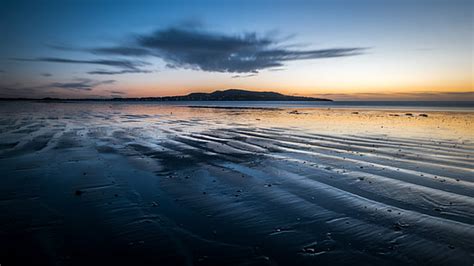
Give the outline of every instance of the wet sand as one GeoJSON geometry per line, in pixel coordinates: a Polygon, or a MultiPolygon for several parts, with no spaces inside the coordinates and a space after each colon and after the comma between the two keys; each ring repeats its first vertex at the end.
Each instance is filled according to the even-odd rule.
{"type": "Polygon", "coordinates": [[[114,264],[119,265],[350,265],[473,265],[474,259],[474,112],[306,108],[297,110],[293,108],[201,108],[153,104],[101,103],[17,103],[2,103],[0,108],[0,264],[5,265],[31,264],[56,265],[114,264]]]}

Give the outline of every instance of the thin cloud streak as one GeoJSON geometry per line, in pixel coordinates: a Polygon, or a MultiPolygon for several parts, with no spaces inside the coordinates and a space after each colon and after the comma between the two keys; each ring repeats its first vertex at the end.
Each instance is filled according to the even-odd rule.
{"type": "Polygon", "coordinates": [[[247,75],[235,75],[231,77],[233,78],[245,78],[257,76],[257,74],[249,74],[247,75]]]}
{"type": "Polygon", "coordinates": [[[0,86],[0,91],[9,91],[14,92],[14,91],[26,93],[25,92],[37,93],[36,92],[44,91],[44,90],[57,88],[72,91],[90,91],[97,87],[101,85],[105,85],[115,83],[115,80],[103,80],[103,81],[87,79],[82,78],[78,78],[73,80],[69,82],[55,82],[43,85],[35,86],[21,86],[21,84],[12,85],[0,86]]]}
{"type": "Polygon", "coordinates": [[[113,90],[108,90],[107,92],[114,94],[118,94],[123,95],[128,94],[126,92],[113,90]]]}
{"type": "Polygon", "coordinates": [[[47,87],[58,88],[64,89],[73,90],[84,90],[89,91],[98,86],[101,85],[114,83],[115,81],[116,80],[95,81],[88,79],[78,79],[77,81],[71,82],[62,83],[58,82],[49,84],[43,87],[47,87]]]}
{"type": "Polygon", "coordinates": [[[138,69],[136,70],[121,70],[117,71],[101,70],[96,70],[87,72],[87,74],[96,75],[114,75],[127,74],[146,73],[150,73],[153,71],[146,70],[142,70],[138,69]]]}
{"type": "MultiPolygon", "coordinates": [[[[121,69],[123,71],[127,71],[127,73],[142,73],[147,70],[142,70],[141,67],[150,65],[150,63],[138,60],[111,60],[107,59],[85,60],[71,59],[67,58],[47,57],[40,57],[38,58],[12,58],[11,60],[19,61],[36,62],[62,63],[71,64],[79,64],[98,65],[114,67],[121,69]]],[[[118,71],[110,71],[112,74],[118,71]]],[[[103,71],[104,73],[107,71],[103,71]]]]}

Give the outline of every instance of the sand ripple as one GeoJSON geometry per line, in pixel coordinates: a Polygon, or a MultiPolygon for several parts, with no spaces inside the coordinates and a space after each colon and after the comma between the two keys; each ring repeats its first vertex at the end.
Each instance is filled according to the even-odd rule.
{"type": "MultiPolygon", "coordinates": [[[[342,130],[326,121],[320,130],[304,125],[304,121],[319,122],[327,113],[309,111],[303,118],[287,115],[289,120],[281,121],[287,110],[201,110],[199,115],[192,108],[178,107],[136,109],[136,105],[96,106],[35,106],[34,110],[7,108],[0,109],[6,116],[0,120],[0,169],[3,174],[0,183],[0,258],[29,262],[16,253],[21,250],[34,260],[47,263],[82,264],[91,259],[100,262],[158,264],[278,264],[284,265],[345,264],[352,263],[374,265],[424,264],[435,265],[473,265],[474,255],[474,144],[470,135],[420,137],[415,131],[422,129],[426,119],[412,124],[413,136],[379,129],[366,133],[366,129],[342,130]]],[[[363,115],[355,122],[371,127],[363,115]]],[[[429,114],[442,119],[453,114],[429,114]]],[[[472,115],[462,122],[472,126],[472,115]]],[[[384,112],[388,119],[410,119],[403,117],[390,117],[384,112]]],[[[399,120],[392,120],[393,128],[398,127],[399,120]]]]}

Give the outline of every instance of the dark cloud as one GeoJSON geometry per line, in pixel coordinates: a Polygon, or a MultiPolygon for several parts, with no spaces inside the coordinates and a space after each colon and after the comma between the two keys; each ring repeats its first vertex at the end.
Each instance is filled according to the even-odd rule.
{"type": "MultiPolygon", "coordinates": [[[[288,61],[293,61],[351,56],[363,54],[367,48],[353,47],[305,50],[299,45],[286,43],[292,37],[277,39],[275,34],[260,36],[255,33],[247,33],[234,35],[205,31],[201,22],[196,20],[190,20],[177,26],[154,31],[148,34],[135,34],[124,42],[111,46],[86,48],[72,47],[61,45],[49,45],[49,47],[64,51],[70,51],[85,52],[97,55],[117,56],[128,57],[128,59],[102,59],[86,60],[52,57],[43,57],[30,59],[18,58],[13,60],[26,61],[96,65],[111,67],[114,69],[99,69],[86,72],[92,75],[113,75],[137,73],[151,73],[143,67],[152,65],[136,58],[155,57],[165,61],[166,67],[174,69],[193,69],[212,72],[235,73],[251,73],[256,74],[261,70],[266,69],[270,70],[279,69],[288,61]]],[[[250,75],[236,75],[233,77],[245,77],[250,75]]]]}
{"type": "Polygon", "coordinates": [[[42,73],[41,76],[47,77],[51,77],[53,75],[49,73],[42,73]]]}
{"type": "Polygon", "coordinates": [[[93,89],[95,87],[101,85],[114,83],[115,81],[116,80],[95,81],[88,79],[77,79],[76,81],[63,83],[58,82],[49,84],[50,85],[42,86],[45,87],[58,88],[72,90],[85,90],[89,91],[93,89]]]}
{"type": "Polygon", "coordinates": [[[239,35],[229,35],[204,31],[195,27],[185,28],[173,27],[148,34],[135,36],[133,40],[126,45],[121,45],[92,49],[92,53],[127,56],[153,56],[161,58],[166,61],[168,67],[177,68],[188,68],[214,72],[245,73],[256,73],[260,70],[284,66],[284,62],[291,61],[349,56],[364,54],[366,48],[354,47],[313,50],[306,50],[290,49],[282,46],[281,41],[270,37],[260,37],[255,33],[250,33],[239,35]]]}

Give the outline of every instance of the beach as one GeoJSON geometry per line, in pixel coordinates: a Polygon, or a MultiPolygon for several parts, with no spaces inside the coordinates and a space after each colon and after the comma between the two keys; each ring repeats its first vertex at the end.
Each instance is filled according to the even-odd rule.
{"type": "Polygon", "coordinates": [[[114,102],[19,102],[2,102],[0,113],[0,264],[86,265],[92,264],[139,265],[348,265],[473,265],[474,259],[474,111],[429,108],[336,108],[332,106],[314,107],[242,107],[114,102]]]}

